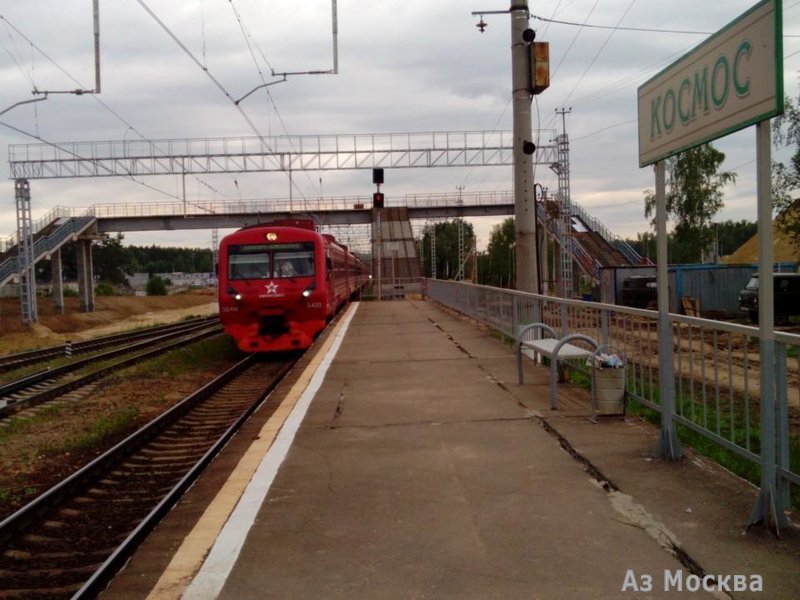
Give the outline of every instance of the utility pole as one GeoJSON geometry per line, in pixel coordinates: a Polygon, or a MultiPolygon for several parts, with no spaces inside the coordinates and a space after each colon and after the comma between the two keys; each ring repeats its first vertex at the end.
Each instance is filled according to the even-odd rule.
{"type": "Polygon", "coordinates": [[[511,16],[512,86],[513,112],[513,139],[516,251],[517,290],[534,293],[539,290],[539,273],[535,258],[536,250],[535,221],[536,217],[532,165],[533,160],[532,153],[525,152],[532,146],[531,95],[530,49],[529,42],[523,36],[528,30],[529,13],[527,0],[511,0],[510,12],[511,16]]]}
{"type": "Polygon", "coordinates": [[[549,86],[549,50],[542,46],[546,56],[546,64],[542,64],[544,74],[543,81],[538,81],[539,75],[531,70],[533,65],[538,70],[532,50],[535,33],[529,26],[528,0],[511,0],[510,9],[503,11],[472,11],[473,16],[481,15],[477,26],[482,33],[488,25],[483,19],[484,14],[511,14],[513,134],[516,256],[517,289],[535,294],[539,289],[539,274],[536,259],[536,209],[534,196],[533,163],[536,146],[532,140],[531,103],[533,95],[540,93],[549,86]]]}

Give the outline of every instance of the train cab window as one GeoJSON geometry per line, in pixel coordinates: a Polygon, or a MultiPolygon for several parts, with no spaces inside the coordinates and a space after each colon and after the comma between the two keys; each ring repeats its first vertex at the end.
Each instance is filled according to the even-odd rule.
{"type": "Polygon", "coordinates": [[[229,248],[228,273],[229,280],[254,279],[261,279],[269,277],[270,269],[270,258],[269,253],[265,251],[264,245],[252,246],[232,246],[229,248]]]}
{"type": "Polygon", "coordinates": [[[275,273],[275,277],[308,277],[314,275],[314,261],[313,252],[310,248],[309,250],[289,251],[276,251],[274,255],[275,273]]]}

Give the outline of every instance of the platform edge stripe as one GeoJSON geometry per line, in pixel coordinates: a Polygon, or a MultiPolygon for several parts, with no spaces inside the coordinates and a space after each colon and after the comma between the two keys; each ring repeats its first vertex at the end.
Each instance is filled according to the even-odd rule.
{"type": "Polygon", "coordinates": [[[359,304],[354,301],[343,318],[289,391],[286,398],[265,424],[230,476],[181,545],[147,597],[148,600],[177,599],[183,597],[196,600],[217,598],[236,561],[247,534],[291,445],[297,430],[310,404],[323,381],[329,367],[337,353],[359,304]]]}

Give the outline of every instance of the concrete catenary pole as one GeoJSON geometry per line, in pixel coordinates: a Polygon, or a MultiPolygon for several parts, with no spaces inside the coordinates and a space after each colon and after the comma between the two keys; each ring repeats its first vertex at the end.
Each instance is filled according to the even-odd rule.
{"type": "Polygon", "coordinates": [[[535,294],[538,290],[538,282],[539,276],[535,258],[536,251],[534,185],[531,154],[526,154],[523,149],[524,144],[532,142],[529,45],[523,38],[523,32],[528,29],[529,13],[527,0],[512,0],[510,8],[511,22],[513,129],[516,255],[517,289],[535,294]]]}

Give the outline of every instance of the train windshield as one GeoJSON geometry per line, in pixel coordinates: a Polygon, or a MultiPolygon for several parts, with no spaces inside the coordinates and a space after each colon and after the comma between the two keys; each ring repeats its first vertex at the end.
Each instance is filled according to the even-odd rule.
{"type": "Polygon", "coordinates": [[[228,250],[228,280],[302,277],[313,276],[315,272],[314,265],[313,242],[301,242],[299,243],[276,244],[231,245],[228,250]]]}
{"type": "Polygon", "coordinates": [[[270,255],[263,243],[258,245],[235,245],[229,247],[229,259],[228,278],[231,280],[246,279],[257,279],[268,278],[270,274],[270,255]]]}

